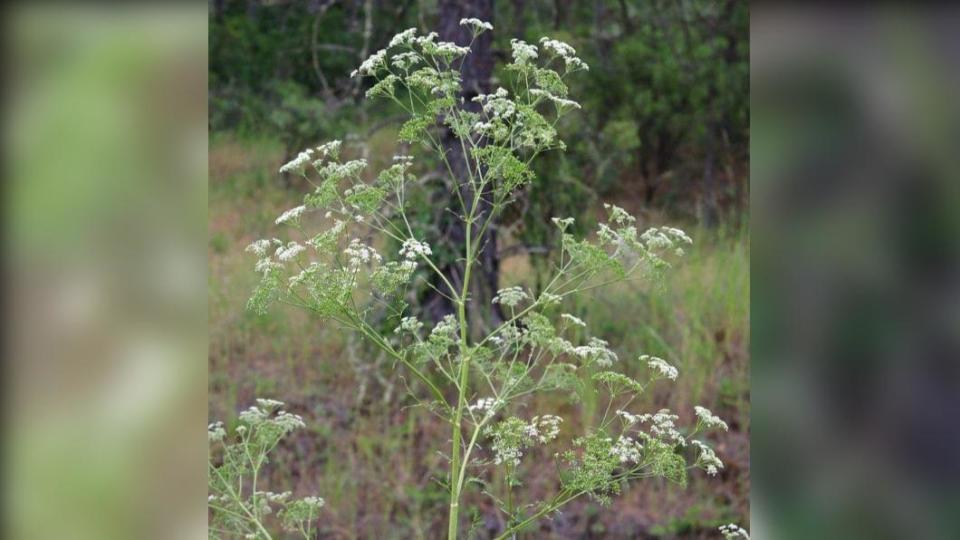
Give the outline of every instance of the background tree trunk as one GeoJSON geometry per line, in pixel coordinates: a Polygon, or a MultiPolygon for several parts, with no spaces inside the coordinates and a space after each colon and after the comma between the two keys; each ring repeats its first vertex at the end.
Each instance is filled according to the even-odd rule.
{"type": "MultiPolygon", "coordinates": [[[[497,252],[497,228],[494,222],[482,237],[471,239],[480,249],[478,259],[480,266],[474,270],[471,289],[470,318],[474,326],[481,321],[497,323],[503,315],[491,302],[499,284],[499,258],[497,252]]],[[[461,96],[467,109],[479,111],[479,106],[471,99],[481,93],[489,93],[494,64],[491,33],[486,32],[477,39],[470,54],[465,57],[460,70],[463,82],[461,96]]],[[[493,22],[493,0],[440,0],[439,39],[467,46],[472,38],[471,31],[458,23],[462,18],[474,17],[484,21],[493,22]]],[[[456,187],[465,201],[472,201],[474,194],[467,181],[470,156],[464,155],[461,143],[448,129],[442,134],[442,142],[455,177],[456,187]]],[[[466,238],[463,223],[450,213],[445,213],[441,222],[441,242],[451,247],[451,252],[461,257],[466,238]]],[[[428,313],[436,320],[454,310],[450,300],[436,293],[430,293],[425,304],[428,313]]],[[[462,287],[463,261],[459,260],[441,261],[440,269],[455,286],[462,287]]],[[[492,210],[484,196],[477,210],[478,223],[482,223],[492,210]]],[[[446,207],[456,211],[460,211],[460,204],[454,193],[445,196],[446,207]]],[[[440,290],[444,290],[438,279],[434,286],[440,290]]]]}

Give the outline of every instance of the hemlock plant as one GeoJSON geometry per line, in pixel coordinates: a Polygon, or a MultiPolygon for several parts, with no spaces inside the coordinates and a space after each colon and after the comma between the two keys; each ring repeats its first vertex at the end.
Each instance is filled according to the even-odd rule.
{"type": "MultiPolygon", "coordinates": [[[[459,66],[472,47],[438,41],[436,32],[419,37],[415,28],[397,34],[386,47],[366,59],[352,75],[374,80],[366,97],[390,100],[408,115],[397,136],[439,160],[449,176],[458,205],[450,210],[462,221],[465,234],[460,258],[462,275],[444,275],[435,263],[431,247],[416,234],[407,213],[413,191],[424,188],[410,171],[415,158],[400,154],[369,183],[362,178],[368,164],[365,159],[342,160],[339,140],[308,149],[280,169],[301,176],[314,186],[301,205],[283,213],[275,222],[291,229],[296,240],[264,239],[250,245],[261,280],[249,302],[249,308],[263,313],[274,301],[299,307],[357,333],[420,381],[425,398],[411,390],[412,397],[450,424],[450,439],[435,441],[436,449],[448,455],[448,539],[459,538],[464,487],[474,479],[499,473],[505,480],[501,494],[482,490],[502,512],[506,526],[498,538],[512,537],[581,496],[607,503],[629,481],[659,476],[684,485],[690,468],[714,475],[724,466],[707,442],[694,437],[708,430],[728,428],[708,410],[697,406],[692,427],[681,427],[679,415],[667,410],[640,412],[629,409],[638,396],[654,383],[675,381],[679,371],[665,360],[647,355],[622,360],[606,341],[589,335],[588,323],[559,309],[564,299],[594,288],[629,279],[657,280],[692,241],[682,230],[666,227],[638,231],[635,218],[619,207],[605,204],[608,220],[597,227],[596,240],[577,239],[570,231],[573,218],[552,219],[560,233],[552,275],[538,292],[518,285],[501,289],[493,300],[506,316],[496,325],[469,315],[478,312],[469,293],[485,233],[534,176],[529,164],[541,153],[565,148],[555,129],[558,119],[581,107],[568,97],[567,76],[589,69],[570,45],[543,37],[538,46],[512,39],[512,62],[506,66],[511,85],[473,98],[474,108],[463,102],[459,66]],[[605,412],[586,433],[573,433],[553,411],[530,411],[528,405],[534,395],[553,391],[575,397],[585,376],[607,390],[605,412]],[[540,446],[556,459],[557,493],[541,501],[519,501],[513,492],[523,476],[525,455],[540,446]],[[411,286],[431,273],[440,285],[436,292],[448,298],[456,310],[428,328],[417,309],[406,302],[411,286]],[[447,129],[460,144],[467,177],[457,178],[440,136],[447,129]],[[647,375],[637,380],[620,371],[632,361],[642,365],[647,375]],[[378,251],[371,239],[400,246],[396,256],[378,251]],[[381,332],[384,312],[393,332],[381,332]],[[319,229],[304,226],[308,214],[319,229]]],[[[475,38],[492,26],[474,19],[463,19],[475,38]]]]}

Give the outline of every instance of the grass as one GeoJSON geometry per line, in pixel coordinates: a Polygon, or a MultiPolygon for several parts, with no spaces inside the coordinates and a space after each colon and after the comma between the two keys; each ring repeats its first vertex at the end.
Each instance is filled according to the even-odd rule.
{"type": "MultiPolygon", "coordinates": [[[[281,399],[305,419],[309,428],[282,446],[269,469],[270,490],[322,495],[328,502],[319,526],[323,538],[435,538],[445,529],[446,490],[438,483],[447,466],[440,452],[449,436],[447,427],[406,400],[403,372],[332,326],[292,309],[276,309],[262,318],[243,309],[255,281],[252,258],[242,250],[251,241],[276,234],[273,219],[300,199],[303,186],[285,187],[276,172],[283,160],[283,147],[270,140],[240,142],[227,136],[212,137],[210,153],[209,219],[210,417],[230,421],[257,396],[281,399]]],[[[694,230],[695,245],[659,291],[638,283],[599,290],[566,310],[588,321],[591,331],[614,344],[624,362],[633,362],[640,353],[662,356],[678,366],[682,374],[675,385],[659,385],[645,395],[638,409],[672,408],[689,419],[694,404],[704,404],[728,420],[732,431],[716,438],[718,452],[728,466],[717,479],[694,474],[686,490],[659,481],[635,485],[606,509],[584,499],[575,503],[538,533],[536,538],[602,537],[716,538],[715,528],[720,522],[748,522],[749,464],[749,239],[742,231],[694,230]]],[[[552,490],[551,457],[541,452],[523,465],[531,468],[525,496],[552,490]]],[[[503,262],[503,284],[530,280],[530,267],[521,256],[503,262]]],[[[589,423],[575,408],[547,396],[537,398],[542,411],[561,411],[569,423],[589,423]]],[[[473,488],[466,505],[481,508],[480,521],[494,519],[493,507],[473,488]]],[[[386,144],[389,137],[374,137],[373,149],[386,144]]]]}

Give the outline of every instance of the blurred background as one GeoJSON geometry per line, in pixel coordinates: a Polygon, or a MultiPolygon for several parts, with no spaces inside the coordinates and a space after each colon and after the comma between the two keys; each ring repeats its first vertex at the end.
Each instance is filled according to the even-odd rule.
{"type": "MultiPolygon", "coordinates": [[[[690,419],[694,404],[704,404],[728,420],[733,428],[715,439],[727,467],[717,479],[694,474],[688,490],[659,481],[637,483],[607,509],[585,499],[572,504],[530,538],[717,538],[720,523],[748,523],[750,402],[749,388],[748,83],[749,22],[746,1],[456,0],[300,0],[282,1],[218,0],[209,5],[209,113],[210,117],[209,246],[210,418],[230,422],[257,397],[281,399],[309,425],[280,447],[270,472],[272,490],[321,495],[328,501],[319,525],[322,538],[436,538],[444,536],[446,489],[437,481],[447,466],[439,452],[449,445],[446,424],[412,406],[403,371],[359,341],[303,313],[279,307],[263,318],[243,309],[257,277],[244,247],[254,240],[277,235],[274,218],[299,202],[309,185],[277,174],[278,167],[301,150],[331,139],[346,139],[349,153],[370,159],[372,175],[397,152],[417,155],[417,174],[425,178],[441,169],[418,148],[398,148],[395,135],[405,119],[401,111],[385,102],[364,100],[365,83],[348,76],[371,52],[383,48],[394,34],[411,27],[465,44],[468,37],[449,33],[464,16],[493,23],[493,45],[476,49],[475,64],[493,63],[493,70],[465,83],[489,91],[501,85],[501,68],[509,58],[511,37],[535,43],[542,35],[568,41],[591,68],[569,79],[571,95],[584,109],[566,117],[558,128],[569,149],[537,159],[535,185],[498,224],[496,249],[486,261],[492,287],[520,284],[535,289],[546,274],[549,249],[557,244],[550,217],[575,216],[582,232],[594,229],[604,201],[621,205],[640,217],[638,227],[669,224],[690,230],[696,245],[661,289],[642,283],[605,289],[564,307],[584,319],[626,359],[645,352],[676,362],[683,376],[644,397],[637,410],[673,409],[690,419]]],[[[553,458],[544,452],[531,455],[520,497],[530,501],[556,490],[553,458]]],[[[569,430],[582,430],[591,422],[592,402],[570,408],[564,395],[537,397],[536,410],[563,410],[569,430]]],[[[479,492],[467,496],[479,509],[480,539],[501,528],[497,509],[479,492]]],[[[426,223],[444,219],[443,202],[432,196],[412,213],[426,223]]],[[[455,262],[456,250],[436,250],[442,267],[455,262]]],[[[443,238],[430,238],[431,246],[444,245],[443,238]]],[[[429,294],[421,294],[421,305],[430,305],[429,294]]]]}
{"type": "Polygon", "coordinates": [[[960,8],[935,3],[911,5],[804,7],[765,4],[754,6],[751,13],[752,347],[753,438],[753,529],[755,538],[930,539],[960,538],[960,287],[960,39],[960,8]]]}

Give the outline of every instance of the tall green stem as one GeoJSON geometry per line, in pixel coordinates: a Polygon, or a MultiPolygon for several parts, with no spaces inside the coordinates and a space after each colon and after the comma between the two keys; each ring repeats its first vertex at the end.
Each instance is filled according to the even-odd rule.
{"type": "Polygon", "coordinates": [[[448,540],[456,540],[458,532],[459,503],[461,479],[460,449],[461,443],[461,428],[463,412],[465,405],[469,379],[469,353],[468,349],[469,329],[466,306],[470,282],[471,268],[473,264],[472,241],[472,223],[476,204],[475,202],[465,223],[466,253],[464,264],[464,274],[462,288],[458,304],[458,314],[460,329],[460,370],[459,375],[458,398],[453,425],[450,476],[450,506],[448,526],[448,540]]]}

